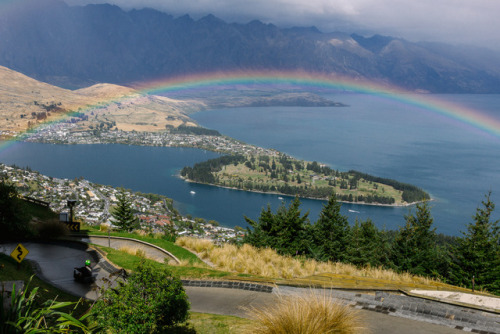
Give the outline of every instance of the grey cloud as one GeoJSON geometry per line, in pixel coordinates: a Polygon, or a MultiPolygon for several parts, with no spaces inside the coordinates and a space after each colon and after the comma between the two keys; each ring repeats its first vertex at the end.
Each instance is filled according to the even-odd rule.
{"type": "Polygon", "coordinates": [[[283,27],[294,26],[315,26],[325,32],[340,30],[348,32],[370,32],[395,36],[417,41],[421,40],[473,44],[498,48],[498,38],[494,33],[500,30],[500,21],[496,17],[500,11],[500,1],[490,0],[421,0],[417,1],[389,0],[258,0],[251,1],[239,0],[111,0],[107,1],[97,0],[64,0],[70,4],[102,3],[106,2],[115,4],[125,9],[150,7],[176,15],[188,14],[196,18],[209,14],[213,14],[229,22],[245,23],[253,19],[257,19],[283,27]]]}

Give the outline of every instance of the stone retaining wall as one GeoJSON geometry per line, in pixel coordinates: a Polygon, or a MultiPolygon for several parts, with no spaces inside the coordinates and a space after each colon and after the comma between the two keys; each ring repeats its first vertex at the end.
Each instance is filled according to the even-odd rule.
{"type": "Polygon", "coordinates": [[[272,293],[274,288],[271,286],[253,283],[247,282],[233,281],[199,280],[181,280],[184,286],[198,287],[217,288],[222,288],[237,289],[253,291],[259,292],[272,293]]]}

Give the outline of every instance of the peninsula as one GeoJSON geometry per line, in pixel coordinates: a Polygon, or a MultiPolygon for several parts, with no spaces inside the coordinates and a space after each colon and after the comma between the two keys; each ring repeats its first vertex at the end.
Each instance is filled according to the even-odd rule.
{"type": "Polygon", "coordinates": [[[175,147],[191,147],[223,153],[229,155],[182,169],[182,174],[187,180],[249,191],[267,192],[311,198],[326,199],[334,192],[340,201],[364,204],[401,206],[429,199],[429,195],[417,187],[392,180],[379,178],[353,171],[339,172],[317,162],[300,161],[274,150],[254,146],[223,135],[216,131],[200,127],[189,115],[196,111],[218,108],[233,108],[255,106],[277,106],[346,107],[342,103],[329,100],[315,94],[294,90],[286,92],[280,89],[259,90],[254,87],[231,87],[214,92],[197,92],[195,96],[187,95],[178,100],[160,96],[146,94],[128,87],[104,84],[98,84],[87,88],[71,91],[40,82],[4,67],[0,68],[0,138],[37,142],[67,144],[86,144],[117,143],[131,145],[175,147]]]}
{"type": "Polygon", "coordinates": [[[224,156],[196,164],[192,167],[184,167],[181,172],[181,176],[189,181],[249,191],[272,193],[318,199],[327,199],[332,193],[336,194],[338,200],[360,204],[402,206],[430,199],[429,194],[415,186],[388,179],[373,176],[355,171],[343,172],[337,171],[315,161],[311,162],[295,159],[280,152],[275,155],[238,155],[224,156]]]}

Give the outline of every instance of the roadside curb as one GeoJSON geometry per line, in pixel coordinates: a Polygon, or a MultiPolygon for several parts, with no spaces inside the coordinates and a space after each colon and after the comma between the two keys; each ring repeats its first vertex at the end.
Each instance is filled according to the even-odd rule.
{"type": "Polygon", "coordinates": [[[457,306],[465,308],[474,309],[479,311],[486,312],[498,315],[500,315],[500,311],[499,309],[495,309],[484,306],[478,306],[471,304],[455,301],[446,300],[430,296],[427,296],[419,294],[404,290],[400,290],[401,293],[410,297],[419,298],[426,300],[430,300],[430,301],[442,303],[444,304],[457,306]]]}
{"type": "Polygon", "coordinates": [[[90,238],[107,239],[121,240],[132,243],[138,243],[154,249],[161,252],[172,259],[178,264],[180,264],[180,260],[174,255],[168,251],[160,247],[144,241],[136,239],[130,238],[113,236],[91,235],[70,235],[70,237],[74,238],[78,238],[82,239],[87,238],[90,240],[90,238]]]}

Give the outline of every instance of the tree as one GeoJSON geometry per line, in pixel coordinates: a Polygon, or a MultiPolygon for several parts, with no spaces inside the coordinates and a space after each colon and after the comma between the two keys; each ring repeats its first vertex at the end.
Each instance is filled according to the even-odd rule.
{"type": "Polygon", "coordinates": [[[472,223],[468,224],[466,232],[462,232],[464,237],[459,238],[457,244],[451,253],[453,257],[451,279],[456,284],[472,287],[472,281],[473,277],[477,286],[485,288],[493,292],[500,293],[500,249],[498,228],[499,220],[491,221],[491,215],[494,210],[495,206],[490,198],[491,192],[485,196],[485,200],[482,201],[482,207],[478,207],[472,223]]]}
{"type": "Polygon", "coordinates": [[[17,190],[12,184],[8,183],[3,178],[0,182],[0,228],[2,232],[1,238],[6,238],[23,237],[30,233],[29,224],[29,218],[25,213],[23,201],[19,197],[17,190]]]}
{"type": "Polygon", "coordinates": [[[406,224],[397,233],[391,249],[391,260],[396,269],[409,272],[418,275],[435,275],[438,262],[438,257],[436,245],[436,237],[435,228],[431,228],[433,223],[433,219],[430,213],[430,209],[427,202],[416,204],[416,215],[409,214],[405,216],[406,224]]]}
{"type": "Polygon", "coordinates": [[[349,239],[349,224],[346,216],[340,215],[341,204],[337,202],[336,195],[333,193],[330,197],[328,202],[323,208],[320,214],[318,221],[313,225],[312,229],[313,243],[324,258],[333,261],[346,261],[346,252],[349,239]]]}
{"type": "Polygon", "coordinates": [[[102,296],[96,303],[91,311],[97,322],[106,329],[122,333],[167,333],[170,327],[186,321],[188,317],[189,304],[187,295],[184,290],[180,279],[172,276],[171,272],[166,269],[153,268],[150,264],[142,261],[134,272],[128,277],[126,282],[116,288],[106,290],[102,296]]]}
{"type": "Polygon", "coordinates": [[[308,233],[310,224],[307,213],[301,216],[300,201],[297,196],[288,208],[282,203],[275,215],[268,204],[267,209],[263,209],[257,222],[245,217],[246,222],[254,229],[247,228],[247,233],[243,241],[257,247],[271,247],[281,254],[295,255],[307,253],[309,240],[308,233]]]}
{"type": "Polygon", "coordinates": [[[266,209],[263,208],[257,222],[245,216],[244,218],[249,225],[247,228],[247,232],[244,238],[243,242],[259,248],[266,247],[270,247],[274,248],[274,243],[273,239],[277,237],[276,233],[275,235],[276,229],[272,229],[275,224],[274,215],[272,212],[269,203],[266,209]]]}
{"type": "Polygon", "coordinates": [[[120,189],[120,190],[117,196],[118,203],[116,207],[114,207],[111,213],[113,218],[113,224],[119,226],[121,230],[130,231],[138,226],[138,221],[133,212],[131,204],[124,190],[125,189],[120,189]]]}
{"type": "Polygon", "coordinates": [[[348,262],[358,266],[362,266],[369,265],[373,267],[377,267],[387,264],[388,258],[388,248],[387,243],[381,231],[379,231],[372,221],[370,219],[360,222],[357,219],[351,230],[350,237],[347,248],[347,258],[348,262]]]}
{"type": "Polygon", "coordinates": [[[308,243],[308,232],[310,228],[310,223],[308,217],[308,212],[301,216],[300,201],[296,196],[287,209],[282,203],[276,214],[276,223],[277,221],[276,229],[278,237],[276,248],[277,251],[283,254],[295,255],[300,254],[304,254],[308,252],[307,247],[308,243]]]}

